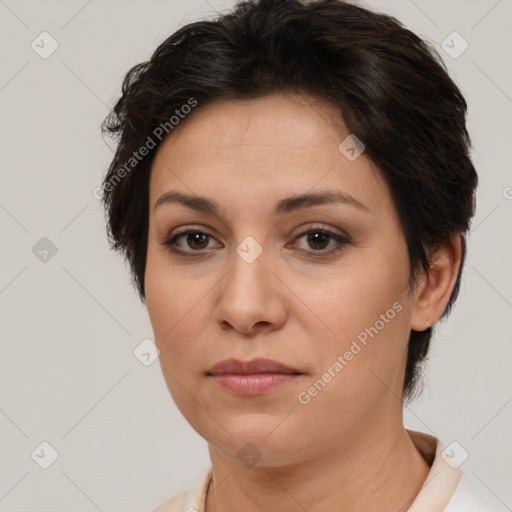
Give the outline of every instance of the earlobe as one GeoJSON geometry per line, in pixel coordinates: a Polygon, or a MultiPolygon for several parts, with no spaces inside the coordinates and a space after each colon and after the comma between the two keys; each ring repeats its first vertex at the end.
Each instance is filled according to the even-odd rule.
{"type": "Polygon", "coordinates": [[[451,237],[449,242],[445,244],[436,251],[430,255],[430,268],[428,273],[420,283],[416,290],[414,303],[411,315],[411,330],[423,331],[436,322],[441,316],[447,305],[456,282],[461,261],[462,242],[460,234],[456,234],[451,237]]]}

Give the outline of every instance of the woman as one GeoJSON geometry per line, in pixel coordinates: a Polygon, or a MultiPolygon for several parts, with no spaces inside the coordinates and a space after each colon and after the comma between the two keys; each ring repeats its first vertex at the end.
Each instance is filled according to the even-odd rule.
{"type": "Polygon", "coordinates": [[[465,125],[466,103],[435,51],[394,19],[341,1],[262,0],[240,3],[232,13],[183,27],[161,44],[149,61],[134,67],[125,78],[122,96],[105,122],[104,131],[118,137],[118,147],[103,184],[111,246],[127,255],[141,300],[146,302],[168,389],[187,422],[208,442],[211,465],[190,488],[158,507],[156,511],[293,511],[297,510],[404,511],[459,510],[472,500],[459,467],[463,455],[460,445],[445,451],[436,437],[404,429],[401,408],[419,392],[420,366],[427,354],[434,324],[448,314],[458,294],[466,247],[465,238],[473,213],[477,176],[469,156],[470,141],[465,125]]]}

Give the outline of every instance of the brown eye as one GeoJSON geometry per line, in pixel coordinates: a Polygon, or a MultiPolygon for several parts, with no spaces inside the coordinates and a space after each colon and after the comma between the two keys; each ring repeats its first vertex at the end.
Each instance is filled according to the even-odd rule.
{"type": "Polygon", "coordinates": [[[320,228],[312,228],[300,234],[296,238],[297,240],[304,239],[306,242],[307,247],[299,247],[304,252],[313,257],[317,257],[328,256],[337,252],[342,249],[346,244],[350,243],[349,239],[345,236],[320,228]],[[330,241],[334,241],[331,247],[329,248],[330,241]]]}
{"type": "Polygon", "coordinates": [[[325,233],[319,232],[308,233],[307,240],[311,247],[317,250],[321,250],[326,248],[329,244],[329,236],[325,233]]]}
{"type": "Polygon", "coordinates": [[[212,236],[199,230],[186,230],[172,236],[167,240],[161,243],[174,253],[186,256],[193,256],[202,254],[207,252],[209,242],[212,236]]]}
{"type": "Polygon", "coordinates": [[[203,233],[193,232],[195,233],[188,233],[185,239],[189,247],[195,249],[205,249],[208,244],[208,236],[203,233]]]}

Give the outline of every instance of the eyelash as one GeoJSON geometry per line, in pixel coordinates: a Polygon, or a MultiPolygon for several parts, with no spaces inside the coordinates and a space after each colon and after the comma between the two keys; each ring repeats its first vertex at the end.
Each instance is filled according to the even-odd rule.
{"type": "MultiPolygon", "coordinates": [[[[327,236],[336,241],[338,243],[333,248],[326,250],[306,251],[310,257],[314,258],[331,256],[341,250],[346,244],[350,243],[347,237],[343,236],[320,227],[314,227],[298,234],[295,238],[295,240],[310,234],[322,234],[327,236]]],[[[192,234],[201,234],[207,237],[213,238],[212,236],[199,229],[189,229],[175,234],[164,242],[159,242],[163,245],[171,252],[180,256],[193,258],[204,253],[204,250],[198,251],[193,251],[193,254],[175,248],[176,241],[182,236],[192,234]]]]}

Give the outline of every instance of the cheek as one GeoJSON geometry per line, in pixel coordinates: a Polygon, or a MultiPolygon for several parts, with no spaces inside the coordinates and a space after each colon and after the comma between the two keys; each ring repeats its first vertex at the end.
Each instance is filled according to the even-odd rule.
{"type": "Polygon", "coordinates": [[[146,304],[153,330],[155,343],[160,352],[159,357],[160,366],[168,389],[176,405],[185,417],[189,417],[193,414],[194,402],[190,397],[196,395],[198,382],[197,378],[202,355],[200,349],[194,341],[200,337],[205,321],[201,319],[205,313],[201,298],[206,294],[198,283],[191,290],[191,283],[177,277],[166,265],[157,265],[154,260],[148,259],[145,278],[146,294],[146,304]]]}
{"type": "Polygon", "coordinates": [[[187,312],[192,309],[193,304],[198,302],[200,297],[196,297],[200,291],[198,285],[194,286],[183,278],[183,273],[176,266],[171,264],[170,258],[165,250],[156,246],[156,242],[149,242],[145,273],[145,281],[146,303],[155,336],[160,343],[169,338],[180,325],[181,321],[186,318],[187,312]]]}
{"type": "Polygon", "coordinates": [[[307,294],[307,301],[324,325],[325,338],[321,344],[322,350],[318,355],[318,370],[320,374],[330,371],[340,377],[335,380],[343,386],[338,391],[344,395],[349,395],[356,389],[360,392],[369,392],[377,378],[369,370],[371,369],[388,383],[403,361],[408,340],[410,299],[407,294],[409,277],[407,254],[403,246],[405,255],[398,251],[394,254],[388,254],[384,251],[369,250],[366,254],[360,253],[358,259],[330,279],[322,281],[322,287],[305,289],[301,292],[307,294]],[[340,363],[338,355],[343,359],[340,363]]]}
{"type": "Polygon", "coordinates": [[[178,381],[192,383],[209,361],[205,361],[204,345],[208,340],[204,341],[206,329],[211,328],[212,314],[211,294],[215,292],[215,285],[220,277],[213,272],[198,279],[191,275],[187,268],[171,264],[170,259],[165,252],[149,248],[147,260],[145,278],[146,304],[155,339],[155,343],[160,351],[160,362],[163,369],[175,375],[178,381]]]}
{"type": "Polygon", "coordinates": [[[179,278],[175,270],[162,255],[149,249],[146,266],[145,279],[146,304],[155,339],[155,344],[159,348],[161,364],[165,363],[167,369],[175,371],[179,369],[182,358],[191,357],[190,351],[185,350],[187,345],[187,336],[182,336],[194,325],[193,318],[197,311],[195,307],[200,300],[200,290],[179,278]]]}
{"type": "Polygon", "coordinates": [[[340,418],[350,418],[350,422],[362,421],[378,407],[391,388],[395,394],[399,393],[399,373],[405,361],[408,336],[407,304],[391,284],[387,289],[387,294],[377,293],[370,287],[366,288],[358,281],[355,287],[346,286],[343,290],[333,290],[328,294],[329,300],[324,299],[325,322],[329,327],[323,342],[317,345],[317,349],[310,352],[316,361],[314,374],[300,390],[301,394],[297,396],[300,404],[305,404],[304,413],[309,415],[314,423],[319,418],[325,418],[325,410],[333,410],[323,426],[319,420],[317,428],[325,428],[330,421],[334,432],[338,430],[336,426],[340,418]]]}
{"type": "Polygon", "coordinates": [[[381,314],[385,316],[384,321],[390,318],[394,322],[387,322],[386,326],[397,323],[396,320],[402,315],[397,315],[397,309],[405,310],[407,298],[408,282],[407,266],[387,261],[385,255],[380,255],[376,258],[367,258],[361,257],[359,263],[347,265],[341,270],[324,279],[320,279],[315,283],[306,280],[302,289],[295,288],[298,296],[302,297],[328,329],[331,335],[337,338],[346,340],[351,339],[361,331],[379,321],[381,314]],[[397,302],[402,306],[392,306],[397,302]]]}

